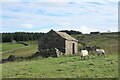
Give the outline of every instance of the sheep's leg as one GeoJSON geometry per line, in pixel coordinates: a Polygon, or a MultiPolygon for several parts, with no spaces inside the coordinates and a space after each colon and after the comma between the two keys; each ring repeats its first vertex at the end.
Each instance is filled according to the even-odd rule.
{"type": "Polygon", "coordinates": [[[101,54],[99,52],[98,54],[99,58],[101,54]]]}
{"type": "Polygon", "coordinates": [[[102,59],[104,55],[101,51],[100,56],[101,60],[102,59]]]}
{"type": "Polygon", "coordinates": [[[89,60],[89,55],[87,56],[88,58],[89,60]]]}
{"type": "Polygon", "coordinates": [[[102,54],[100,52],[100,58],[102,58],[102,54]]]}
{"type": "Polygon", "coordinates": [[[105,53],[103,53],[104,59],[105,57],[105,53]]]}
{"type": "Polygon", "coordinates": [[[104,59],[105,57],[105,52],[104,54],[104,59]]]}
{"type": "Polygon", "coordinates": [[[98,54],[97,52],[97,56],[100,58],[99,52],[98,54]]]}
{"type": "Polygon", "coordinates": [[[85,61],[85,57],[84,55],[84,59],[85,61]]]}
{"type": "Polygon", "coordinates": [[[100,56],[98,52],[97,55],[98,59],[100,56]]]}
{"type": "Polygon", "coordinates": [[[105,57],[104,56],[103,52],[102,54],[101,52],[101,58],[105,57]]]}
{"type": "Polygon", "coordinates": [[[82,59],[83,55],[82,57],[81,55],[81,61],[82,59]]]}

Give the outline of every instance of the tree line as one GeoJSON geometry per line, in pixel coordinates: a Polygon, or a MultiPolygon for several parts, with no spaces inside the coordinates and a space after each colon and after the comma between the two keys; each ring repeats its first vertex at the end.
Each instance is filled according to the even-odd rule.
{"type": "Polygon", "coordinates": [[[81,34],[83,33],[78,31],[72,30],[68,31],[70,30],[62,30],[59,32],[65,32],[70,35],[75,34],[81,34]]]}
{"type": "MultiPolygon", "coordinates": [[[[12,40],[21,41],[25,41],[34,40],[38,40],[41,36],[45,34],[45,33],[38,32],[32,33],[34,32],[13,32],[15,33],[0,33],[1,34],[2,34],[2,42],[11,42],[12,40]]],[[[72,30],[68,31],[69,30],[63,30],[59,32],[65,32],[70,35],[73,34],[83,34],[81,32],[72,30]]]]}
{"type": "Polygon", "coordinates": [[[44,33],[40,33],[26,32],[16,32],[12,33],[2,33],[2,42],[11,42],[13,40],[20,41],[24,41],[35,40],[39,39],[43,34],[44,36],[44,33]]]}

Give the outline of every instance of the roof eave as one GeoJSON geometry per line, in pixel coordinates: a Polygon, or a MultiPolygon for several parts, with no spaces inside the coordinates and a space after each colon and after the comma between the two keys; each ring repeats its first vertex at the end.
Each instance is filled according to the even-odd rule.
{"type": "Polygon", "coordinates": [[[70,41],[74,41],[78,42],[78,40],[74,40],[64,39],[70,41]]]}

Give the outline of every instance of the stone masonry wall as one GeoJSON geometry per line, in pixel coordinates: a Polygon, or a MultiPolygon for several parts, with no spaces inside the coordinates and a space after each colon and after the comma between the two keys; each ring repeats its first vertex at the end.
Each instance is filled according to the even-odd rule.
{"type": "Polygon", "coordinates": [[[73,50],[72,52],[73,48],[73,42],[75,45],[75,52],[76,54],[78,49],[77,48],[77,42],[68,40],[64,41],[66,42],[65,47],[66,45],[66,53],[69,54],[73,54],[73,50]]]}
{"type": "Polygon", "coordinates": [[[63,53],[65,53],[65,39],[64,39],[60,36],[54,32],[50,32],[47,34],[39,40],[38,45],[38,49],[39,51],[42,50],[54,48],[56,48],[63,53]]]}

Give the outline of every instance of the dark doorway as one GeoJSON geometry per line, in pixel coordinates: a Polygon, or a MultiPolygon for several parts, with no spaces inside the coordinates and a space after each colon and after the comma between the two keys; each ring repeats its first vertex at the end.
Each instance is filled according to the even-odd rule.
{"type": "Polygon", "coordinates": [[[72,53],[75,54],[75,43],[73,43],[72,46],[72,53]]]}

